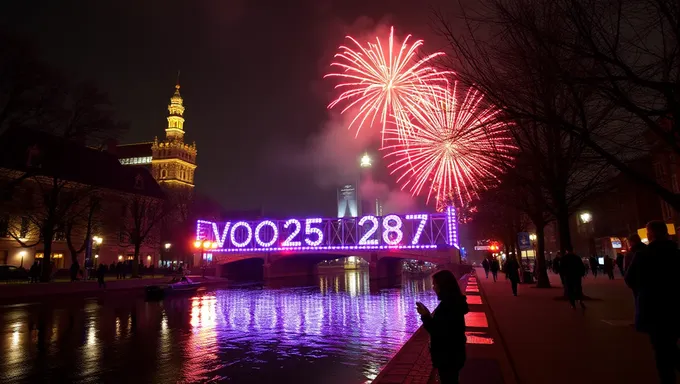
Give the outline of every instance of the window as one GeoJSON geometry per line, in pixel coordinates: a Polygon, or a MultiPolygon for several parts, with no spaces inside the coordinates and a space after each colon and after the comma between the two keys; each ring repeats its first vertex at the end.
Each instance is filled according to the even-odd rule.
{"type": "Polygon", "coordinates": [[[162,169],[160,173],[160,178],[163,179],[167,178],[167,171],[166,169],[162,169]]]}
{"type": "MultiPolygon", "coordinates": [[[[61,253],[52,253],[51,258],[54,259],[63,259],[64,255],[61,253]]],[[[35,254],[35,258],[37,259],[41,259],[44,258],[44,254],[43,252],[39,252],[35,254]]]]}

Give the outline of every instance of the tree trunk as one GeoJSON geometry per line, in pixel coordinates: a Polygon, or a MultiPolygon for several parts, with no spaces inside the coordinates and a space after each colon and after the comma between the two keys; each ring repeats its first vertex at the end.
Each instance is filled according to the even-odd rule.
{"type": "Polygon", "coordinates": [[[537,283],[536,288],[549,288],[551,287],[547,271],[547,266],[545,256],[545,224],[536,224],[535,222],[536,228],[537,243],[536,266],[537,283]]]}
{"type": "Polygon", "coordinates": [[[561,206],[558,208],[556,216],[559,235],[560,243],[560,250],[562,254],[568,249],[572,249],[572,244],[569,221],[569,216],[570,216],[565,203],[565,206],[561,206]]]}
{"type": "Polygon", "coordinates": [[[52,239],[54,234],[51,226],[46,226],[43,230],[43,243],[44,241],[43,259],[41,265],[41,282],[49,282],[51,278],[52,267],[51,266],[51,257],[52,239]]]}
{"type": "Polygon", "coordinates": [[[134,256],[132,266],[132,278],[138,278],[139,276],[139,257],[141,245],[140,243],[136,242],[134,245],[134,256]]]}

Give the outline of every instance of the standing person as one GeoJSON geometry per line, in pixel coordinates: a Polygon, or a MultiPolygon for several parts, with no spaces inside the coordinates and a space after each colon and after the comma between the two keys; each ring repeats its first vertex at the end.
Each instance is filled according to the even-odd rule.
{"type": "Polygon", "coordinates": [[[465,363],[466,357],[465,347],[466,343],[464,316],[469,310],[466,298],[462,293],[454,274],[446,269],[433,274],[433,288],[440,302],[433,314],[420,302],[416,303],[418,312],[421,316],[424,327],[430,336],[430,349],[432,364],[438,371],[440,383],[445,384],[459,384],[459,373],[465,363]]]}
{"type": "Polygon", "coordinates": [[[604,258],[604,268],[603,266],[604,271],[607,275],[610,280],[614,280],[614,264],[613,259],[606,255],[604,258]]]}
{"type": "Polygon", "coordinates": [[[579,301],[581,308],[585,309],[585,305],[583,301],[582,280],[585,272],[585,268],[581,258],[573,253],[572,249],[567,249],[561,261],[561,274],[565,290],[570,303],[571,308],[574,309],[576,301],[579,301]]]}
{"type": "Polygon", "coordinates": [[[552,263],[552,269],[553,273],[557,274],[561,273],[559,271],[560,267],[561,257],[561,252],[558,251],[552,263]]]}
{"type": "Polygon", "coordinates": [[[33,265],[31,266],[29,271],[30,283],[38,283],[39,281],[39,275],[40,267],[37,261],[34,261],[33,265]]]}
{"type": "Polygon", "coordinates": [[[642,242],[640,236],[637,234],[633,234],[628,237],[630,247],[624,258],[624,271],[627,272],[636,254],[643,252],[648,246],[642,242]]]}
{"type": "Polygon", "coordinates": [[[618,267],[622,277],[625,276],[624,263],[624,255],[621,253],[617,253],[617,256],[615,261],[617,266],[618,267]]]}
{"type": "Polygon", "coordinates": [[[677,274],[680,269],[680,253],[676,243],[669,239],[666,223],[662,221],[652,221],[646,225],[649,243],[646,249],[637,253],[631,263],[625,277],[626,284],[637,294],[636,317],[635,321],[637,330],[648,333],[655,356],[657,370],[661,384],[676,383],[676,370],[680,370],[680,350],[677,345],[680,335],[680,284],[677,279],[677,274]]]}
{"type": "Polygon", "coordinates": [[[582,263],[583,261],[585,271],[584,276],[587,276],[589,271],[589,260],[586,258],[582,259],[582,263]]]}
{"type": "Polygon", "coordinates": [[[484,258],[483,263],[482,261],[482,266],[485,272],[486,277],[488,280],[490,265],[488,258],[484,258]]]}
{"type": "Polygon", "coordinates": [[[107,289],[106,288],[106,284],[104,279],[106,274],[106,268],[104,264],[100,264],[97,270],[97,279],[99,288],[107,289]]]}
{"type": "Polygon", "coordinates": [[[500,268],[500,265],[498,259],[494,257],[491,261],[490,270],[492,274],[493,280],[495,283],[497,280],[497,275],[500,268]]]}
{"type": "Polygon", "coordinates": [[[116,273],[116,277],[117,279],[121,279],[121,278],[123,271],[122,272],[123,267],[122,262],[119,261],[116,265],[116,269],[115,267],[116,273]]]}
{"type": "Polygon", "coordinates": [[[590,266],[591,272],[592,270],[593,277],[597,278],[598,268],[598,263],[597,259],[594,255],[589,258],[590,266]]]}
{"type": "Polygon", "coordinates": [[[519,273],[520,266],[515,257],[513,257],[508,259],[506,263],[506,273],[511,283],[512,291],[514,296],[517,296],[517,289],[520,277],[520,271],[519,273]]]}

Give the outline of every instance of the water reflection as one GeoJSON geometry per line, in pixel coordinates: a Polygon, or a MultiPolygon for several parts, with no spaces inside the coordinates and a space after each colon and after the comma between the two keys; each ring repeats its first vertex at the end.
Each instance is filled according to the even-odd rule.
{"type": "Polygon", "coordinates": [[[99,299],[0,308],[2,325],[1,343],[5,357],[0,360],[0,383],[37,382],[48,376],[76,382],[125,382],[136,383],[215,382],[230,381],[244,383],[292,382],[299,383],[362,383],[373,379],[386,362],[419,326],[419,319],[414,309],[414,301],[421,301],[432,309],[437,304],[428,279],[406,280],[400,289],[387,289],[371,293],[368,273],[348,270],[345,274],[320,276],[315,286],[277,289],[224,289],[202,292],[192,297],[174,297],[161,302],[146,302],[121,295],[99,299]]]}

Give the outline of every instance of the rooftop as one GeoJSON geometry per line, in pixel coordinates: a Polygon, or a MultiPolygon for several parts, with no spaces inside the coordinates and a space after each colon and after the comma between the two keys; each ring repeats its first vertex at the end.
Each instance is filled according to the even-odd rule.
{"type": "Polygon", "coordinates": [[[161,198],[165,197],[162,189],[146,169],[139,167],[126,167],[120,164],[118,158],[110,153],[87,147],[79,143],[38,131],[22,130],[8,130],[0,136],[0,167],[44,176],[55,177],[65,180],[123,192],[161,198]]]}

